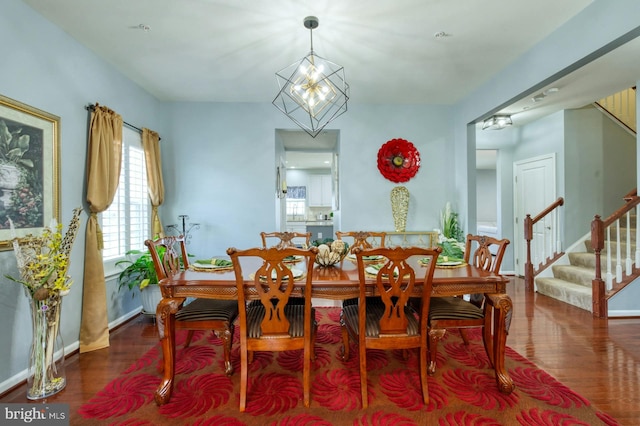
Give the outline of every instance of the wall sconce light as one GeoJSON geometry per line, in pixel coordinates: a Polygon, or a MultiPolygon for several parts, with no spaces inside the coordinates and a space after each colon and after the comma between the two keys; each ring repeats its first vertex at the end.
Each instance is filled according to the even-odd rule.
{"type": "Polygon", "coordinates": [[[495,115],[483,121],[482,131],[487,129],[494,130],[499,130],[512,125],[512,120],[510,115],[495,115]]]}

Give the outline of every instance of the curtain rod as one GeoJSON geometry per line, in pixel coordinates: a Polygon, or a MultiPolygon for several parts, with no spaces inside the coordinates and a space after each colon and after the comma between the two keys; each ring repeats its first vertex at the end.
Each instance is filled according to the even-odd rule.
{"type": "MultiPolygon", "coordinates": [[[[142,129],[127,122],[123,120],[123,124],[133,129],[138,131],[138,132],[142,133],[142,129]]],[[[92,111],[95,109],[95,105],[94,104],[90,104],[85,107],[85,109],[88,111],[92,111]]],[[[159,138],[159,142],[161,140],[160,136],[159,138]]]]}

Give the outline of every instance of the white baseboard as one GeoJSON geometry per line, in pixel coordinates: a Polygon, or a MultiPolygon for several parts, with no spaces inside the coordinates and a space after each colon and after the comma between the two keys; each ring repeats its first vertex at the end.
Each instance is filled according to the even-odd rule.
{"type": "Polygon", "coordinates": [[[624,317],[640,317],[640,310],[609,310],[608,315],[609,318],[624,317]]]}
{"type": "Polygon", "coordinates": [[[109,330],[111,330],[120,325],[128,321],[132,318],[136,316],[142,311],[142,307],[139,307],[128,313],[120,317],[109,323],[109,330]]]}

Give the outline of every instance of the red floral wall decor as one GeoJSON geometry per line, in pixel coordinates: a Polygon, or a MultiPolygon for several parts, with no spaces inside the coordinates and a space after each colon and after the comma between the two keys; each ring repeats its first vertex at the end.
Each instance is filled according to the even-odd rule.
{"type": "Polygon", "coordinates": [[[409,181],[418,172],[420,165],[420,155],[418,151],[412,143],[404,139],[397,138],[389,141],[382,145],[378,152],[377,164],[380,172],[387,179],[393,182],[400,183],[409,181]]]}

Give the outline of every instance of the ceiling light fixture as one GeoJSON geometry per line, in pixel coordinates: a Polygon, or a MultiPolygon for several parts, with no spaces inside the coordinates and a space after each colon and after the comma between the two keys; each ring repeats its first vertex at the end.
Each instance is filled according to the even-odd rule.
{"type": "Polygon", "coordinates": [[[536,103],[541,101],[545,99],[543,98],[546,98],[546,96],[543,92],[532,97],[531,100],[536,103]]]}
{"type": "Polygon", "coordinates": [[[272,103],[311,136],[315,138],[327,124],[347,111],[347,102],[349,98],[349,88],[344,75],[344,68],[319,56],[314,53],[312,31],[319,26],[318,18],[314,16],[308,16],[303,21],[305,28],[310,29],[311,50],[307,56],[276,73],[280,90],[272,103]]]}
{"type": "Polygon", "coordinates": [[[483,121],[482,130],[499,130],[512,125],[513,123],[510,115],[495,115],[483,121]]]}

